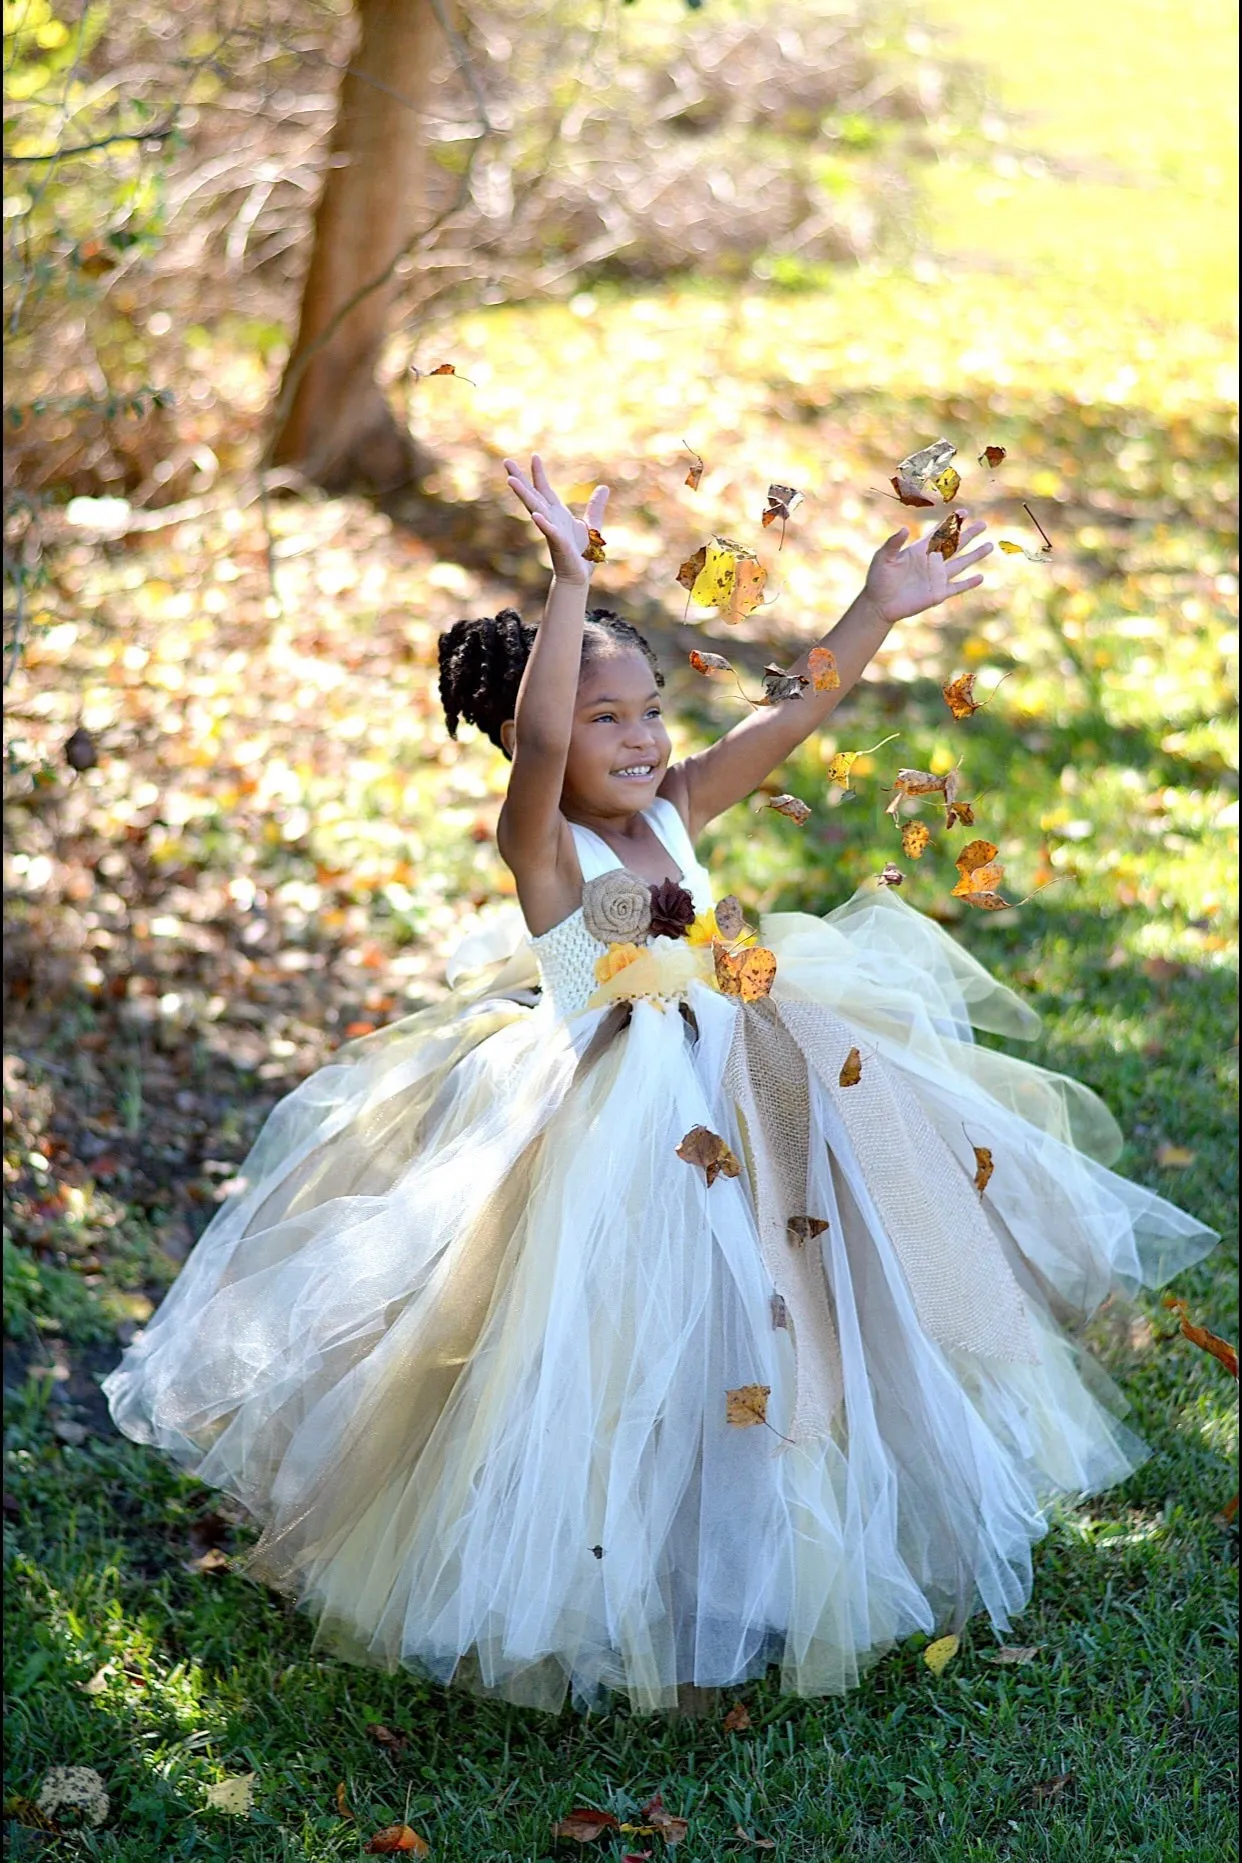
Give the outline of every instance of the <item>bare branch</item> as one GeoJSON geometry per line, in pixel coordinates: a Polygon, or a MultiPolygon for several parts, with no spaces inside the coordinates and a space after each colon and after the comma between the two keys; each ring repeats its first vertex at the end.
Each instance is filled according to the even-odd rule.
{"type": "Polygon", "coordinates": [[[162,142],[175,133],[178,125],[175,116],[165,124],[152,129],[113,133],[87,143],[54,149],[50,152],[28,155],[3,155],[3,165],[53,163],[76,156],[87,154],[120,142],[141,144],[162,142]]]}

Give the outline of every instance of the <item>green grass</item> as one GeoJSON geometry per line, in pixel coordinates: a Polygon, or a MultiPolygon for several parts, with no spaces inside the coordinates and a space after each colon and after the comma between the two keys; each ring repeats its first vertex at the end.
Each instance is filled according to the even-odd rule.
{"type": "MultiPolygon", "coordinates": [[[[407,549],[356,507],[277,505],[286,620],[272,621],[257,522],[61,558],[11,726],[12,832],[23,859],[8,903],[15,943],[4,1283],[15,1376],[5,1442],[8,1792],[32,1799],[51,1764],[94,1765],[114,1801],[105,1831],[63,1843],[8,1821],[13,1857],[327,1859],[356,1856],[369,1832],[404,1816],[432,1842],[434,1863],[543,1863],[553,1820],[584,1801],[633,1817],[654,1790],[691,1822],[685,1861],[749,1855],[734,1826],[776,1841],[780,1863],[1067,1863],[1098,1854],[1128,1863],[1235,1857],[1236,1536],[1218,1518],[1236,1484],[1235,1385],[1181,1336],[1155,1294],[1103,1314],[1091,1337],[1153,1456],[1121,1490],[1057,1513],[1037,1555],[1034,1600],[1008,1641],[1039,1648],[1025,1667],[990,1665],[991,1632],[977,1622],[939,1681],[912,1640],[844,1700],[797,1702],[748,1686],[749,1730],[628,1715],[544,1718],[317,1656],[307,1622],[236,1573],[187,1570],[207,1538],[240,1553],[249,1535],[209,1493],[104,1430],[95,1382],[166,1282],[272,1100],[323,1058],[352,1018],[379,1020],[436,992],[435,960],[471,905],[503,883],[490,835],[505,768],[486,746],[445,744],[428,687],[437,627],[501,603],[506,588],[407,549]],[[56,763],[80,702],[111,754],[74,788],[56,763]],[[209,1809],[210,1784],[256,1774],[250,1820],[209,1809]],[[377,1722],[410,1736],[393,1759],[366,1732],[377,1722]]],[[[1235,250],[1226,194],[1203,177],[1232,163],[1214,72],[1227,9],[1018,8],[965,0],[953,18],[1039,147],[1076,164],[1107,156],[1133,180],[1019,174],[1007,200],[978,147],[938,177],[937,257],[917,271],[843,274],[815,294],[683,290],[465,317],[450,334],[474,398],[419,395],[417,421],[457,489],[476,495],[500,453],[539,446],[565,475],[615,482],[607,586],[660,640],[680,743],[692,747],[736,716],[734,701],[684,668],[690,644],[722,650],[750,672],[832,618],[896,511],[874,495],[900,451],[943,430],[960,443],[970,503],[1015,537],[1030,497],[1057,541],[1050,565],[992,559],[986,589],[938,618],[898,629],[867,682],[779,777],[815,810],[806,828],[739,809],[706,839],[714,872],[753,907],[828,910],[896,851],[883,788],[898,765],[963,769],[1018,899],[1050,874],[1057,880],[1015,912],[957,916],[948,897],[960,830],[908,865],[907,898],[940,918],[1045,1018],[1031,1057],[1082,1078],[1109,1100],[1128,1138],[1120,1168],[1218,1226],[1224,1244],[1178,1286],[1199,1320],[1236,1339],[1236,421],[1222,284],[1235,250]],[[684,625],[667,599],[676,565],[714,525],[749,534],[768,479],[792,479],[813,494],[772,568],[780,599],[751,635],[684,625]],[[937,687],[969,666],[997,698],[964,725],[951,722],[937,687]],[[896,732],[901,741],[856,766],[852,801],[826,785],[825,758],[896,732]],[[683,434],[709,463],[698,498],[681,487],[683,434]],[[970,465],[985,440],[1011,453],[994,482],[970,465]],[[1176,235],[1178,263],[1152,258],[1156,222],[1176,235]]],[[[260,364],[224,357],[240,394],[262,398],[260,364]]]]}

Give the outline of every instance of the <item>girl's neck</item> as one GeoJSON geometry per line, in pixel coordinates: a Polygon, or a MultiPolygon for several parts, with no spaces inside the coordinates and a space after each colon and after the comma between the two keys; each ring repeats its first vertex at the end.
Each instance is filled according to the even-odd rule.
{"type": "Polygon", "coordinates": [[[566,819],[575,825],[581,826],[605,839],[634,840],[641,837],[644,830],[648,825],[642,811],[632,811],[626,814],[601,814],[575,804],[563,805],[562,810],[566,819]]]}

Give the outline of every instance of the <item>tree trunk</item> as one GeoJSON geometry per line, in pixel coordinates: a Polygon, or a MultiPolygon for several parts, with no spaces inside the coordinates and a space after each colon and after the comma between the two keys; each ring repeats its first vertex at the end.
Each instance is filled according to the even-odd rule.
{"type": "Polygon", "coordinates": [[[419,482],[434,462],[395,415],[373,377],[398,281],[394,279],[365,296],[310,355],[306,356],[358,287],[382,274],[413,235],[422,216],[425,155],[424,112],[433,60],[440,48],[440,32],[429,0],[356,0],[361,25],[358,47],[343,81],[326,174],[314,221],[312,253],[304,287],[297,332],[280,394],[293,390],[270,455],[272,465],[293,467],[329,492],[362,489],[382,495],[419,482]]]}

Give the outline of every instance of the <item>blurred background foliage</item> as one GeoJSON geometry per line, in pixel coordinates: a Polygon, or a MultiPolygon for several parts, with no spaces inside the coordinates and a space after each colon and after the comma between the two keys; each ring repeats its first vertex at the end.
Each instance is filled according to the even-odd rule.
{"type": "MultiPolygon", "coordinates": [[[[346,170],[337,93],[364,50],[345,0],[127,5],[5,0],[5,1370],[19,1411],[6,1465],[6,1543],[22,1595],[10,1681],[16,1789],[33,1792],[45,1764],[96,1756],[128,1813],[108,1855],[231,1854],[203,1816],[202,1787],[226,1771],[259,1769],[273,1826],[247,1831],[248,1855],[343,1855],[356,1842],[330,1808],[336,1749],[311,1780],[299,1728],[338,1725],[351,1778],[380,1805],[388,1779],[341,1673],[309,1662],[300,1624],[278,1631],[303,1716],[258,1729],[254,1703],[272,1700],[269,1609],[240,1581],[187,1576],[176,1532],[212,1504],[108,1435],[95,1380],[142,1322],[230,1183],[267,1109],[341,1040],[437,996],[447,947],[510,886],[493,843],[506,766],[484,741],[445,738],[434,683],[436,633],[458,616],[541,599],[541,553],[501,506],[501,458],[538,449],[574,496],[614,485],[600,593],[641,623],[663,655],[677,745],[689,750],[739,715],[738,699],[688,670],[691,646],[727,654],[746,681],[832,624],[899,511],[883,494],[897,459],[941,432],[958,444],[965,504],[1010,540],[1033,542],[1026,500],[1055,541],[1047,562],[995,555],[977,595],[896,629],[858,690],[772,782],[813,808],[801,830],[753,800],[706,837],[715,875],[754,909],[828,910],[895,854],[886,788],[896,767],[961,768],[983,832],[1000,845],[1019,910],[973,917],[951,895],[960,830],[907,864],[906,897],[942,921],[1044,1014],[1038,1057],[1104,1092],[1128,1133],[1123,1168],[1218,1224],[1228,1244],[1181,1289],[1220,1332],[1236,1328],[1236,9],[1225,0],[957,1],[951,14],[885,0],[527,5],[408,8],[427,54],[403,257],[312,425],[332,427],[373,390],[411,443],[409,479],[367,496],[365,447],[330,490],[313,459],[270,465],[306,300],[321,183],[346,170]],[[737,630],[685,605],[676,566],[716,529],[759,548],[777,599],[737,630]],[[772,479],[807,492],[783,541],[758,523],[772,479]],[[938,688],[969,669],[989,705],[955,724],[938,688]],[[827,761],[899,733],[840,790],[827,761]],[[115,1657],[111,1679],[88,1699],[74,1690],[115,1657]],[[996,474],[974,464],[986,443],[1008,449],[996,474]]],[[[1062,1663],[950,1682],[962,1725],[945,1757],[946,1703],[903,1658],[850,1706],[809,1705],[757,1784],[735,1739],[702,1772],[703,1855],[761,1811],[791,1858],[1185,1855],[1184,1807],[1195,1806],[1194,1853],[1229,1856],[1230,1541],[1218,1521],[1237,1435],[1229,1381],[1176,1337],[1154,1300],[1103,1322],[1096,1338],[1157,1455],[1126,1489],[1060,1517],[1042,1556],[1037,1640],[1062,1663]],[[1036,1811],[1031,1782],[1074,1766],[1081,1788],[1036,1811]],[[852,1754],[828,1791],[821,1750],[834,1739],[852,1754]]],[[[559,1778],[588,1799],[637,1767],[687,1769],[680,1746],[615,1759],[488,1710],[461,1710],[471,1753],[494,1747],[488,1785],[455,1773],[451,1737],[425,1796],[440,1855],[468,1857],[512,1764],[517,1822],[486,1853],[540,1856],[548,1821],[531,1780],[559,1778]]],[[[451,1715],[438,1692],[400,1683],[370,1718],[451,1715]]],[[[367,280],[347,267],[331,309],[367,280]]]]}

